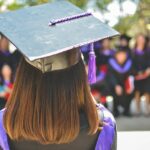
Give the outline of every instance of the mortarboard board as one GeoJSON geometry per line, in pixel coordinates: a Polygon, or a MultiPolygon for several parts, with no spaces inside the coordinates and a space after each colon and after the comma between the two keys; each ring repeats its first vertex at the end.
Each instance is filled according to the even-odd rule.
{"type": "Polygon", "coordinates": [[[123,34],[122,34],[119,39],[122,40],[126,40],[128,43],[131,39],[131,37],[127,36],[129,35],[123,34]]]}
{"type": "MultiPolygon", "coordinates": [[[[11,12],[0,14],[0,33],[7,37],[17,48],[24,56],[28,63],[41,70],[42,72],[46,72],[56,70],[63,69],[75,64],[79,61],[80,57],[80,52],[77,48],[84,45],[98,41],[105,38],[113,36],[118,34],[118,32],[114,30],[96,18],[90,13],[85,12],[72,4],[66,1],[62,0],[63,1],[58,1],[54,2],[26,8],[11,12]],[[69,62],[68,63],[68,59],[73,61],[69,62]]],[[[92,57],[94,52],[91,44],[91,59],[92,57]]]]}

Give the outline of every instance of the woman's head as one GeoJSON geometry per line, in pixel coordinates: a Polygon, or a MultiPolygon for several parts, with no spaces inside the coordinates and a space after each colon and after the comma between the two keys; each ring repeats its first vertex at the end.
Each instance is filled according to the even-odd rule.
{"type": "Polygon", "coordinates": [[[103,50],[107,50],[110,49],[110,40],[111,39],[107,38],[103,40],[102,39],[101,45],[102,43],[102,48],[103,50]]]}
{"type": "Polygon", "coordinates": [[[145,49],[146,45],[146,38],[144,34],[141,33],[137,35],[136,38],[135,48],[140,48],[145,49]]]}
{"type": "Polygon", "coordinates": [[[1,36],[0,43],[0,50],[3,51],[7,51],[9,48],[9,43],[8,39],[3,36],[1,36]]]}
{"type": "Polygon", "coordinates": [[[122,34],[119,38],[119,46],[122,47],[126,48],[129,47],[129,43],[131,38],[127,35],[126,34],[122,34]]]}
{"type": "Polygon", "coordinates": [[[12,69],[9,64],[4,64],[1,69],[1,74],[3,79],[6,80],[11,80],[12,78],[12,69]]]}
{"type": "Polygon", "coordinates": [[[123,51],[119,50],[120,51],[116,52],[115,57],[117,61],[120,65],[124,64],[125,60],[126,62],[127,56],[127,52],[126,52],[122,50],[123,51]]]}
{"type": "Polygon", "coordinates": [[[23,59],[18,69],[13,92],[8,103],[7,102],[6,111],[4,117],[4,126],[10,138],[18,140],[21,139],[35,140],[44,144],[51,143],[66,143],[70,142],[76,138],[80,130],[79,113],[82,109],[86,114],[89,125],[89,133],[91,134],[96,132],[98,125],[98,118],[95,106],[90,93],[90,89],[88,85],[86,73],[84,65],[81,59],[76,65],[75,65],[67,69],[45,73],[44,74],[29,64],[23,59]]]}

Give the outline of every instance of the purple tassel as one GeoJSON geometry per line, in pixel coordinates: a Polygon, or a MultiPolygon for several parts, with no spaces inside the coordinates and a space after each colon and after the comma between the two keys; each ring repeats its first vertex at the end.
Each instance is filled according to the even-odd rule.
{"type": "Polygon", "coordinates": [[[94,45],[92,42],[90,45],[89,59],[88,66],[88,79],[90,84],[92,84],[96,82],[96,58],[94,50],[94,45]]]}

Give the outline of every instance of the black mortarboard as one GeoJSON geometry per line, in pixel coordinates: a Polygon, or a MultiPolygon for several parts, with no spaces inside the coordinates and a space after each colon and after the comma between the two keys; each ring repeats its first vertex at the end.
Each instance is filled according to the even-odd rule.
{"type": "Polygon", "coordinates": [[[131,37],[127,36],[129,35],[123,34],[120,36],[120,40],[123,40],[124,39],[129,42],[131,39],[131,37]]]}
{"type": "Polygon", "coordinates": [[[119,34],[114,30],[96,18],[90,13],[85,12],[67,1],[62,0],[54,2],[31,7],[11,12],[0,14],[0,32],[10,40],[24,56],[28,63],[39,69],[43,72],[45,72],[62,69],[69,67],[75,64],[79,61],[80,57],[80,52],[78,48],[79,47],[86,44],[92,43],[99,40],[119,34]]]}

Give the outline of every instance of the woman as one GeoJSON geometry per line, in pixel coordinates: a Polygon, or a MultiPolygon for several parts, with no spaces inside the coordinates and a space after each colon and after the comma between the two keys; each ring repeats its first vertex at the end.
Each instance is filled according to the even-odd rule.
{"type": "Polygon", "coordinates": [[[49,148],[54,149],[60,149],[60,147],[69,148],[73,147],[73,145],[78,144],[78,149],[94,149],[95,145],[94,145],[100,133],[99,128],[99,124],[102,124],[97,112],[100,106],[96,106],[92,98],[90,93],[85,70],[82,60],[80,60],[77,64],[70,68],[58,71],[51,72],[43,74],[38,70],[30,65],[23,59],[20,65],[18,70],[13,92],[11,98],[7,104],[4,116],[4,126],[8,135],[9,141],[10,150],[22,148],[20,149],[23,150],[23,146],[26,149],[45,149],[49,148]],[[87,144],[81,143],[84,137],[88,143],[87,144]],[[70,143],[69,145],[65,145],[65,143],[70,143]],[[29,142],[29,140],[33,142],[29,142]],[[56,144],[60,144],[59,146],[56,144]]]}
{"type": "MultiPolygon", "coordinates": [[[[91,38],[91,42],[98,38],[106,37],[108,32],[113,33],[110,35],[114,35],[117,33],[108,27],[108,31],[103,36],[97,35],[99,28],[100,22],[88,14],[76,15],[81,13],[80,9],[65,1],[58,1],[51,4],[46,4],[25,9],[11,13],[12,12],[0,16],[5,23],[0,26],[0,32],[7,35],[24,55],[18,69],[13,90],[5,109],[0,112],[0,145],[3,150],[48,150],[46,149],[59,150],[76,149],[83,150],[107,150],[116,149],[115,144],[116,140],[116,127],[115,122],[111,114],[101,105],[97,105],[91,95],[84,64],[81,58],[81,53],[78,47],[84,43],[87,44],[91,38]],[[67,14],[69,17],[71,12],[76,16],[64,18],[67,14]],[[86,20],[92,26],[92,30],[84,21],[86,20]],[[81,32],[76,32],[75,27],[80,27],[81,32]],[[70,32],[74,32],[75,37],[69,36],[70,32]],[[49,23],[47,24],[48,17],[51,17],[49,23]],[[15,31],[10,30],[15,26],[15,31]],[[55,11],[59,6],[59,11],[55,11]],[[88,17],[85,19],[81,19],[83,17],[88,17]],[[16,19],[17,23],[12,20],[16,19]],[[90,21],[91,17],[94,21],[90,21]],[[94,30],[96,33],[92,34],[94,30]],[[71,27],[75,24],[74,28],[71,27]],[[9,25],[11,22],[11,28],[9,25]],[[22,27],[22,22],[24,23],[22,27]]],[[[93,50],[93,44],[91,44],[91,49],[93,50]]]]}
{"type": "Polygon", "coordinates": [[[138,34],[136,38],[136,42],[135,47],[133,51],[133,59],[135,71],[135,96],[137,108],[137,114],[138,116],[141,112],[140,107],[140,100],[142,95],[144,95],[146,99],[147,105],[147,114],[150,114],[150,81],[150,53],[147,49],[146,46],[147,42],[145,36],[142,34],[138,34]]]}

